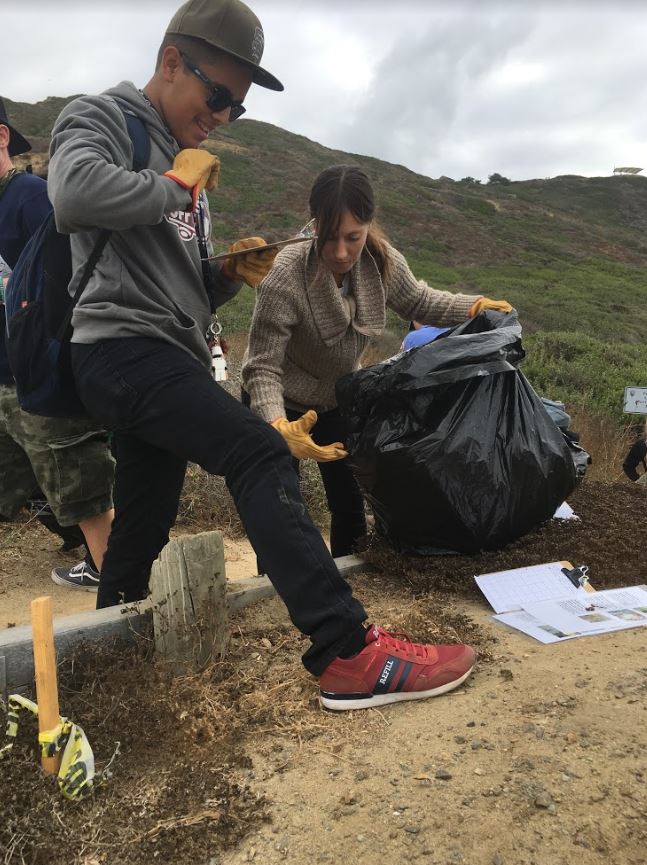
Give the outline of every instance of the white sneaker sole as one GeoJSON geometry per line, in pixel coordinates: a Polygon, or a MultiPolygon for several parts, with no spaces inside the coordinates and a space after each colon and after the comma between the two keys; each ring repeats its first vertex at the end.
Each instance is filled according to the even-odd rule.
{"type": "Polygon", "coordinates": [[[397,702],[422,699],[442,695],[458,687],[465,681],[472,671],[473,666],[460,678],[433,689],[416,692],[397,692],[375,695],[366,698],[352,699],[336,699],[320,695],[320,702],[325,708],[336,711],[373,708],[397,702]]]}
{"type": "Polygon", "coordinates": [[[73,589],[90,592],[98,592],[98,585],[88,586],[78,585],[58,576],[53,570],[50,575],[53,582],[61,586],[73,589]]]}

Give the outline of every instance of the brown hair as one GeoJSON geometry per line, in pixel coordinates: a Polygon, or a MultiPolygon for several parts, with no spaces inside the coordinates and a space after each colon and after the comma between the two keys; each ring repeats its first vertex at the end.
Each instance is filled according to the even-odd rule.
{"type": "Polygon", "coordinates": [[[374,220],[376,210],[373,190],[368,177],[359,167],[351,165],[336,165],[322,171],[315,180],[311,190],[309,202],[311,215],[317,220],[318,254],[321,260],[323,246],[335,233],[344,210],[348,210],[358,222],[370,224],[366,243],[366,247],[376,260],[382,279],[389,279],[391,264],[386,237],[374,220]]]}
{"type": "Polygon", "coordinates": [[[177,34],[166,34],[158,50],[155,70],[160,68],[163,53],[166,47],[171,46],[175,47],[181,52],[186,53],[196,65],[217,63],[216,62],[227,53],[199,38],[177,34]]]}

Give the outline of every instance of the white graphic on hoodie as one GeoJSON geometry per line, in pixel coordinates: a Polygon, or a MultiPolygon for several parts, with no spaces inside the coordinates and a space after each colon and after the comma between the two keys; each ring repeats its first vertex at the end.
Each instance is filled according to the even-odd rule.
{"type": "Polygon", "coordinates": [[[195,212],[183,211],[174,211],[164,216],[167,222],[176,226],[178,230],[179,237],[186,242],[190,242],[196,235],[196,219],[202,217],[202,236],[209,239],[211,232],[211,223],[208,204],[204,191],[200,196],[203,206],[199,204],[195,212]]]}
{"type": "Polygon", "coordinates": [[[165,215],[166,221],[176,226],[179,236],[183,241],[188,242],[192,240],[196,235],[196,231],[194,217],[193,213],[186,211],[175,211],[165,215]]]}

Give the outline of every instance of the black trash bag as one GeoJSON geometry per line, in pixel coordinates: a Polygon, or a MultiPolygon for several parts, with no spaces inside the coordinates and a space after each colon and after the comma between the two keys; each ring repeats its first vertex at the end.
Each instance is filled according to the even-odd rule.
{"type": "Polygon", "coordinates": [[[579,444],[579,437],[574,436],[570,431],[563,431],[564,440],[571,454],[573,460],[576,476],[576,480],[579,485],[586,473],[588,466],[592,464],[592,458],[588,452],[579,444]]]}
{"type": "Polygon", "coordinates": [[[578,484],[583,478],[589,465],[593,464],[592,459],[588,452],[581,446],[579,434],[569,429],[571,420],[570,416],[565,412],[565,406],[563,402],[540,397],[541,401],[552,420],[560,430],[571,453],[575,469],[578,484]]]}
{"type": "Polygon", "coordinates": [[[562,432],[566,432],[570,426],[571,418],[565,410],[565,403],[542,397],[540,397],[541,401],[549,415],[554,422],[562,432]]]}
{"type": "Polygon", "coordinates": [[[501,548],[551,517],[576,485],[574,464],[563,436],[518,367],[525,354],[521,344],[521,329],[516,315],[486,311],[447,332],[433,342],[339,379],[336,390],[339,407],[351,426],[347,444],[350,464],[374,512],[377,531],[399,552],[427,555],[447,552],[470,553],[501,548]]]}

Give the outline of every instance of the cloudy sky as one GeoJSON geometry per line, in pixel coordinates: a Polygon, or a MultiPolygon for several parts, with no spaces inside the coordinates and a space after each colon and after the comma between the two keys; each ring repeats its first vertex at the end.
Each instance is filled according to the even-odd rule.
{"type": "MultiPolygon", "coordinates": [[[[262,64],[286,84],[282,95],[253,87],[246,102],[249,117],[265,120],[334,148],[394,161],[429,176],[486,178],[495,171],[514,179],[555,176],[559,174],[606,175],[619,165],[647,166],[647,4],[642,0],[561,0],[289,0],[249,0],[264,26],[266,48],[262,64]]],[[[48,96],[100,91],[126,78],[143,87],[151,75],[159,41],[180,0],[2,0],[2,46],[0,54],[0,93],[16,101],[36,102],[48,96]]]]}

